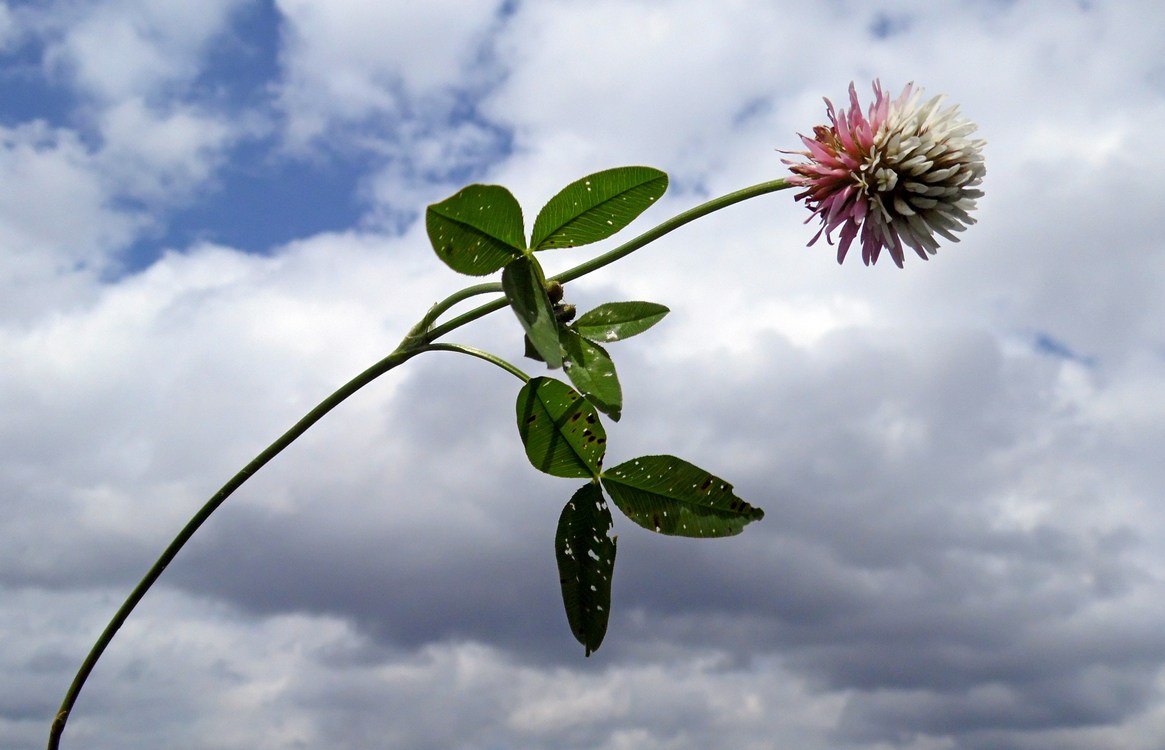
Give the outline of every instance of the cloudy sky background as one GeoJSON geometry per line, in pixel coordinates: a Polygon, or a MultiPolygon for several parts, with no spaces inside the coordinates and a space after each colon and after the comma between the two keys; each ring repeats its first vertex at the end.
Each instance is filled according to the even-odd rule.
{"type": "MultiPolygon", "coordinates": [[[[711,197],[783,174],[778,148],[793,148],[855,80],[864,100],[875,76],[893,91],[911,80],[958,103],[988,141],[986,192],[975,227],[929,262],[837,265],[787,191],[729,208],[567,288],[580,309],[618,298],[667,303],[674,312],[649,334],[612,348],[625,390],[624,420],[610,427],[610,464],[643,453],[675,453],[725,477],[768,516],[733,540],[659,538],[619,517],[612,623],[602,650],[585,660],[563,617],[551,544],[558,513],[578,483],[541,476],[526,463],[512,420],[517,380],[477,360],[441,353],[424,356],[359,393],[252,480],[203,529],[134,614],[90,679],[65,734],[65,748],[314,748],[960,750],[1158,750],[1165,735],[1165,467],[1165,258],[1159,233],[1165,165],[1165,14],[1156,2],[563,2],[168,0],[7,2],[0,12],[0,747],[39,748],[72,674],[110,614],[178,528],[225,479],[331,390],[390,350],[430,304],[464,284],[432,255],[420,221],[424,207],[474,180],[508,185],[531,219],[556,190],[586,173],[629,163],[656,166],[672,175],[669,194],[634,226],[640,230],[711,197]]],[[[520,361],[522,337],[506,312],[470,325],[451,338],[520,361]]],[[[542,256],[552,272],[594,254],[579,249],[542,256]]]]}

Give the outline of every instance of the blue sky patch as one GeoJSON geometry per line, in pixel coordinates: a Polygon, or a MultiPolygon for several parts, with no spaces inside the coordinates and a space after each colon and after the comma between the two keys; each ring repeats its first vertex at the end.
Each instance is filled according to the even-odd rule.
{"type": "Polygon", "coordinates": [[[43,46],[39,41],[26,40],[21,44],[0,54],[0,125],[11,127],[33,120],[43,120],[55,126],[67,126],[76,104],[76,97],[62,84],[46,81],[41,66],[43,46]]]}
{"type": "Polygon", "coordinates": [[[204,65],[195,86],[205,96],[245,110],[269,99],[273,93],[271,87],[280,77],[279,53],[280,15],[272,2],[264,0],[244,6],[235,12],[234,22],[228,32],[213,40],[204,56],[204,65]]]}
{"type": "Polygon", "coordinates": [[[1081,355],[1064,342],[1046,333],[1040,333],[1035,336],[1034,342],[1036,350],[1043,354],[1057,358],[1064,359],[1088,366],[1094,366],[1097,358],[1081,355]]]}
{"type": "Polygon", "coordinates": [[[278,159],[271,156],[266,142],[238,147],[216,175],[217,185],[190,205],[175,212],[169,219],[163,237],[144,238],[127,253],[128,270],[139,269],[154,261],[165,248],[184,248],[204,240],[225,245],[247,252],[263,254],[294,239],[332,230],[341,231],[357,223],[364,210],[356,194],[359,182],[366,174],[367,165],[362,159],[333,157],[326,160],[278,159]]]}

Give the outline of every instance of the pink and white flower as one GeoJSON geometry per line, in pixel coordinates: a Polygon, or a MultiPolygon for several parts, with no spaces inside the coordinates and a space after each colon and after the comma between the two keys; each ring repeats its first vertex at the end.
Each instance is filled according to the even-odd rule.
{"type": "Polygon", "coordinates": [[[830,124],[814,127],[814,137],[800,136],[807,150],[793,153],[806,157],[806,162],[785,161],[795,176],[788,181],[805,189],[795,197],[805,203],[822,225],[808,245],[813,245],[823,234],[832,245],[831,232],[839,227],[838,262],[842,262],[855,238],[860,240],[864,263],[874,264],[885,247],[899,268],[904,264],[904,246],[909,246],[924,260],[938,249],[937,235],[957,243],[956,234],[976,221],[970,214],[983,192],[978,188],[986,172],[982,152],[985,141],[968,139],[978,126],[963,117],[955,106],[942,108],[942,95],[922,103],[922,91],[908,84],[897,99],[890,100],[877,80],[873,84],[875,99],[864,116],[853,83],[849,87],[850,107],[839,112],[825,99],[830,124]]]}

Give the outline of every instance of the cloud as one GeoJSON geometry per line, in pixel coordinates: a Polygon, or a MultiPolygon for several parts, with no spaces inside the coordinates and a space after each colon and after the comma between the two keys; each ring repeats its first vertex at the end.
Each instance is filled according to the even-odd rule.
{"type": "Polygon", "coordinates": [[[66,77],[81,91],[101,101],[113,102],[141,96],[156,97],[170,93],[169,88],[188,86],[199,74],[207,44],[227,26],[233,13],[246,4],[246,0],[211,0],[193,5],[180,2],[145,2],[141,0],[120,0],[83,6],[70,2],[58,2],[33,14],[34,23],[49,40],[45,52],[45,62],[50,69],[66,77]]]}
{"type": "Polygon", "coordinates": [[[11,53],[22,56],[17,97],[26,96],[37,70],[27,62],[34,58],[48,78],[41,84],[70,116],[64,117],[52,106],[40,118],[4,127],[1,159],[0,238],[6,249],[3,277],[6,319],[25,319],[42,311],[92,300],[92,281],[123,272],[129,249],[140,240],[161,236],[169,211],[213,185],[215,174],[229,148],[263,131],[256,118],[201,101],[195,86],[210,42],[222,33],[234,9],[231,3],[207,3],[195,9],[126,2],[77,7],[67,3],[19,8],[6,17],[23,44],[11,53]]]}
{"type": "Polygon", "coordinates": [[[0,49],[4,49],[17,37],[18,33],[10,11],[7,5],[0,6],[0,49]]]}
{"type": "MultiPolygon", "coordinates": [[[[652,299],[674,310],[654,331],[611,347],[627,397],[623,420],[609,429],[609,464],[644,453],[675,453],[726,478],[767,516],[736,539],[702,542],[657,537],[621,518],[611,627],[602,649],[587,660],[565,625],[552,556],[554,522],[578,483],[541,476],[522,456],[512,409],[519,381],[484,361],[426,353],[354,395],[245,485],[198,534],[135,613],[93,676],[66,734],[66,746],[358,747],[752,748],[1155,748],[1164,725],[1160,538],[1162,328],[1152,140],[1165,115],[1151,4],[1049,8],[1025,1],[940,9],[919,1],[888,12],[862,4],[512,4],[464,8],[282,3],[270,77],[246,109],[218,101],[198,86],[249,5],[222,3],[170,13],[126,1],[8,12],[17,33],[44,41],[47,85],[71,86],[73,119],[5,123],[0,158],[0,277],[4,286],[0,332],[0,666],[16,680],[0,689],[0,745],[36,747],[87,644],[163,543],[224,479],[337,385],[386,354],[430,304],[461,284],[429,251],[419,211],[472,178],[509,185],[530,217],[560,187],[585,173],[627,161],[667,168],[673,188],[628,234],[717,194],[781,174],[780,158],[852,81],[917,82],[960,103],[988,140],[986,193],[976,226],[928,263],[836,266],[830,247],[803,247],[813,232],[788,192],[750,201],[684,228],[610,269],[567,285],[567,299],[583,309],[611,299],[652,299]],[[198,204],[231,160],[343,159],[360,166],[353,188],[369,209],[359,225],[278,243],[261,255],[165,235],[177,206],[198,204]],[[148,267],[126,272],[118,255],[131,243],[154,243],[148,267]],[[98,38],[125,42],[103,57],[98,38]]],[[[454,334],[537,373],[506,310],[454,334]]],[[[552,273],[595,253],[582,249],[543,254],[552,273]]]]}
{"type": "Polygon", "coordinates": [[[91,145],[84,133],[36,121],[0,130],[0,241],[5,246],[3,285],[7,289],[0,316],[18,320],[59,305],[67,307],[93,297],[92,280],[121,271],[127,247],[146,236],[157,235],[165,220],[158,210],[184,204],[212,181],[225,153],[248,129],[247,124],[235,125],[195,107],[180,107],[163,111],[148,108],[139,100],[128,100],[106,109],[99,122],[100,146],[91,145]]]}
{"type": "Polygon", "coordinates": [[[451,115],[463,94],[476,90],[491,77],[490,66],[482,66],[482,46],[501,9],[497,4],[481,3],[469,6],[451,1],[417,7],[380,5],[351,0],[323,5],[297,0],[285,0],[276,4],[282,14],[284,79],[280,96],[288,115],[288,137],[293,144],[302,144],[326,133],[331,128],[376,120],[375,130],[388,134],[451,115]]]}
{"type": "MultiPolygon", "coordinates": [[[[131,652],[113,650],[94,677],[90,713],[71,722],[67,741],[98,747],[115,739],[142,747],[174,740],[166,726],[183,722],[205,742],[232,747],[274,748],[334,744],[353,746],[382,743],[408,747],[515,743],[534,748],[623,748],[631,745],[664,748],[696,742],[732,741],[734,747],[759,748],[774,740],[803,741],[833,722],[840,708],[839,701],[816,699],[801,681],[774,663],[756,669],[732,670],[715,651],[702,652],[694,659],[661,664],[617,663],[587,672],[547,672],[515,665],[510,654],[472,643],[456,643],[409,652],[379,649],[338,619],[296,615],[252,620],[228,608],[163,592],[125,631],[139,645],[131,652]],[[797,710],[785,726],[759,740],[753,733],[764,726],[765,703],[770,699],[797,710]],[[170,671],[183,673],[183,679],[149,692],[141,689],[170,671]],[[215,721],[214,715],[250,715],[251,722],[215,721]],[[230,651],[230,658],[204,660],[205,653],[230,651]],[[700,730],[685,725],[687,716],[700,716],[700,730]],[[155,717],[149,723],[126,720],[132,714],[155,717]],[[183,619],[183,628],[170,627],[175,617],[183,619]]],[[[31,718],[49,706],[37,706],[14,725],[29,746],[43,738],[31,718]]],[[[27,668],[31,658],[4,653],[5,663],[27,668]]],[[[46,614],[45,603],[23,596],[19,602],[46,614]]],[[[41,663],[42,672],[55,676],[62,665],[41,663]]]]}
{"type": "Polygon", "coordinates": [[[116,183],[119,191],[141,201],[172,203],[187,200],[191,192],[211,180],[227,145],[238,136],[236,129],[219,117],[191,107],[180,107],[164,113],[149,108],[139,99],[128,99],[104,111],[99,127],[104,140],[100,154],[104,177],[116,183]]]}
{"type": "Polygon", "coordinates": [[[127,243],[141,228],[144,218],[116,210],[89,153],[74,133],[35,122],[11,128],[0,128],[0,244],[5,248],[0,260],[4,291],[0,314],[4,320],[19,320],[47,308],[71,305],[92,294],[91,281],[107,267],[106,247],[127,243]]]}
{"type": "Polygon", "coordinates": [[[511,132],[479,110],[482,94],[496,86],[508,69],[492,50],[492,39],[513,12],[506,3],[430,3],[422,9],[396,5],[378,5],[354,0],[323,5],[295,0],[278,3],[282,44],[278,53],[282,76],[276,87],[282,149],[294,159],[341,158],[358,159],[365,174],[356,189],[365,209],[361,226],[399,233],[419,216],[418,207],[435,201],[496,164],[511,150],[511,132]]]}

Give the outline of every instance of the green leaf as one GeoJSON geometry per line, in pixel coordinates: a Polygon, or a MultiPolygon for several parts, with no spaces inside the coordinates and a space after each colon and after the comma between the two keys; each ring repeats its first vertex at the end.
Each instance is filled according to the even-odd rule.
{"type": "Polygon", "coordinates": [[[600,346],[580,336],[572,330],[563,329],[560,340],[565,356],[563,365],[566,373],[574,385],[600,411],[617,422],[621,415],[622,395],[614,364],[605,350],[600,346]]]}
{"type": "Polygon", "coordinates": [[[506,297],[526,332],[527,339],[543,360],[551,368],[561,367],[563,361],[559,336],[559,326],[545,288],[544,276],[537,261],[531,257],[523,256],[505,265],[502,274],[502,284],[506,297]]]}
{"type": "Polygon", "coordinates": [[[594,406],[579,393],[562,382],[551,378],[534,377],[520,390],[516,404],[517,425],[528,457],[534,467],[552,476],[586,478],[598,476],[605,452],[606,435],[594,406]]]}
{"type": "Polygon", "coordinates": [[[539,362],[546,362],[533,345],[528,335],[524,336],[524,356],[539,362]]]}
{"type": "Polygon", "coordinates": [[[569,625],[576,639],[586,648],[586,657],[599,648],[607,630],[611,600],[611,584],[616,552],[616,538],[609,535],[613,527],[612,517],[600,487],[592,482],[579,489],[563,509],[558,523],[555,540],[556,556],[564,605],[569,625]]]}
{"type": "Polygon", "coordinates": [[[640,456],[602,473],[602,483],[620,510],[636,523],[650,530],[665,534],[692,537],[719,537],[739,534],[748,523],[763,518],[764,512],[734,495],[731,484],[673,455],[640,456]]]}
{"type": "Polygon", "coordinates": [[[646,331],[660,321],[670,310],[666,307],[656,303],[636,301],[605,303],[584,314],[571,326],[581,335],[591,340],[605,343],[621,340],[646,331]]]}
{"type": "Polygon", "coordinates": [[[530,246],[535,250],[583,245],[605,239],[625,227],[666,191],[669,180],[666,173],[649,167],[632,166],[605,170],[581,179],[564,188],[545,205],[536,218],[530,246]]]}
{"type": "Polygon", "coordinates": [[[431,243],[438,257],[454,270],[464,274],[479,276],[488,275],[500,269],[515,258],[522,256],[524,249],[524,228],[521,208],[511,193],[502,186],[473,184],[466,187],[446,200],[430,205],[426,212],[426,226],[431,243]]]}

